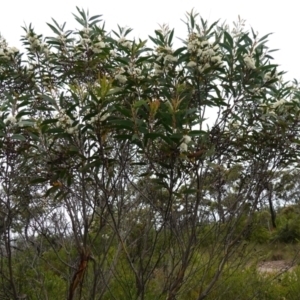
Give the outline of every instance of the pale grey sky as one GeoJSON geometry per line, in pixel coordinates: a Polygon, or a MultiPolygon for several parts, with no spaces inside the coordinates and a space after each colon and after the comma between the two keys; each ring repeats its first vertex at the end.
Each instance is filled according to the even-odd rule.
{"type": "Polygon", "coordinates": [[[1,3],[0,20],[0,32],[7,40],[11,46],[21,47],[20,37],[23,33],[22,25],[32,23],[38,33],[46,35],[52,34],[45,22],[51,22],[52,17],[60,24],[67,21],[67,29],[72,29],[76,26],[72,13],[76,13],[76,6],[89,10],[91,15],[102,14],[108,29],[116,29],[118,24],[122,26],[128,26],[134,29],[133,36],[145,38],[158,28],[158,24],[167,23],[171,28],[175,27],[175,35],[184,38],[186,34],[184,24],[179,20],[185,18],[185,13],[193,8],[211,23],[217,19],[226,20],[231,24],[239,15],[246,20],[246,27],[253,27],[261,36],[271,32],[275,33],[269,38],[269,47],[281,50],[274,53],[275,63],[281,64],[281,69],[288,71],[285,79],[300,78],[300,71],[298,71],[300,64],[299,56],[300,42],[298,30],[300,22],[297,6],[297,1],[291,0],[280,1],[258,0],[247,1],[239,0],[222,0],[206,1],[186,0],[182,1],[160,0],[143,1],[133,0],[77,0],[73,1],[65,0],[39,1],[35,0],[12,0],[1,3]]]}

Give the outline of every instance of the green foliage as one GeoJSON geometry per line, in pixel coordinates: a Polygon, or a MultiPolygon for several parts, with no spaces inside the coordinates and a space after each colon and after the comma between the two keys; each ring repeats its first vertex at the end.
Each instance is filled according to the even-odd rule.
{"type": "Polygon", "coordinates": [[[300,237],[300,228],[299,213],[299,209],[298,205],[296,206],[289,206],[281,209],[277,219],[278,219],[278,229],[276,233],[273,238],[278,241],[280,242],[287,243],[294,243],[299,241],[300,237]]]}

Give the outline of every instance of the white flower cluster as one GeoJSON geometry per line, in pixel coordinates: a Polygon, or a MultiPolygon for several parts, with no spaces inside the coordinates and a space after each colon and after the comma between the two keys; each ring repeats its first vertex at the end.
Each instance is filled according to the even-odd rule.
{"type": "Polygon", "coordinates": [[[165,47],[158,47],[156,50],[157,55],[156,62],[158,63],[154,63],[154,71],[155,75],[163,73],[165,68],[167,69],[172,67],[172,64],[178,60],[178,58],[173,55],[173,51],[171,47],[167,46],[165,47]]]}
{"type": "Polygon", "coordinates": [[[135,65],[131,63],[130,66],[127,71],[128,74],[138,79],[145,79],[143,78],[146,76],[142,75],[142,71],[141,69],[134,66],[135,65]]]}
{"type": "Polygon", "coordinates": [[[208,40],[201,40],[201,37],[199,33],[193,33],[189,35],[187,45],[187,49],[189,53],[193,56],[192,60],[186,66],[193,68],[198,66],[198,70],[201,72],[208,68],[212,66],[222,66],[222,58],[218,51],[220,46],[211,44],[208,40]]]}
{"type": "MultiPolygon", "coordinates": [[[[6,116],[3,121],[5,125],[10,126],[16,126],[21,127],[28,126],[28,119],[24,124],[24,116],[18,117],[17,119],[16,114],[16,112],[12,112],[6,116]]],[[[3,118],[3,115],[2,116],[3,118]]]]}
{"type": "Polygon", "coordinates": [[[119,81],[119,82],[123,84],[124,83],[128,80],[127,79],[125,75],[124,76],[125,70],[123,68],[119,68],[115,76],[115,79],[119,81]]]}
{"type": "Polygon", "coordinates": [[[187,67],[193,68],[197,66],[197,63],[194,61],[189,61],[187,65],[187,67]]]}
{"type": "Polygon", "coordinates": [[[245,63],[247,68],[250,69],[254,69],[256,68],[255,64],[255,60],[250,56],[252,55],[246,54],[245,53],[243,60],[244,58],[244,63],[245,63]]]}
{"type": "Polygon", "coordinates": [[[62,33],[58,35],[57,38],[62,44],[65,44],[67,39],[64,33],[62,33]]]}
{"type": "Polygon", "coordinates": [[[17,120],[15,116],[11,114],[10,114],[4,119],[4,123],[7,124],[15,125],[17,122],[17,120]]]}
{"type": "Polygon", "coordinates": [[[0,47],[0,58],[8,60],[12,57],[17,53],[20,51],[15,47],[9,47],[2,49],[0,47]]]}
{"type": "Polygon", "coordinates": [[[187,152],[188,146],[188,145],[191,141],[191,137],[187,135],[184,135],[182,139],[181,138],[181,143],[179,147],[180,152],[187,152]]]}
{"type": "Polygon", "coordinates": [[[272,108],[275,109],[278,107],[279,107],[285,104],[286,102],[286,100],[285,99],[281,99],[276,102],[272,104],[272,108]]]}
{"type": "Polygon", "coordinates": [[[124,37],[121,37],[118,41],[118,43],[122,45],[122,46],[127,48],[131,48],[132,45],[131,42],[124,37]]]}
{"type": "Polygon", "coordinates": [[[161,62],[159,61],[163,60],[165,64],[169,62],[176,62],[178,60],[177,57],[173,56],[173,49],[171,47],[167,46],[165,47],[158,47],[156,50],[156,51],[158,55],[156,61],[161,62]]]}
{"type": "Polygon", "coordinates": [[[228,125],[230,129],[239,129],[241,127],[241,123],[239,121],[235,121],[228,124],[228,125]]]}
{"type": "Polygon", "coordinates": [[[117,52],[115,50],[111,49],[110,52],[109,52],[112,57],[116,57],[117,56],[117,52]]]}
{"type": "Polygon", "coordinates": [[[154,74],[157,75],[162,74],[164,72],[163,69],[162,67],[161,69],[161,66],[155,63],[154,64],[154,74]]]}
{"type": "Polygon", "coordinates": [[[89,38],[90,34],[90,33],[92,30],[92,28],[87,27],[83,27],[81,31],[79,32],[81,32],[83,37],[85,38],[89,38]]]}
{"type": "Polygon", "coordinates": [[[264,82],[267,82],[271,80],[276,78],[277,77],[277,73],[276,71],[272,77],[272,73],[271,72],[267,72],[264,76],[264,82]]]}
{"type": "Polygon", "coordinates": [[[8,60],[12,57],[17,53],[20,51],[15,47],[8,47],[6,40],[0,35],[0,58],[7,60],[8,60]]]}
{"type": "MultiPolygon", "coordinates": [[[[77,131],[77,126],[74,127],[72,126],[74,121],[66,114],[65,110],[62,109],[58,114],[56,117],[58,120],[56,124],[59,127],[63,128],[67,133],[72,134],[77,131]]],[[[75,119],[77,116],[77,114],[74,113],[73,116],[75,119]]]]}
{"type": "Polygon", "coordinates": [[[92,45],[92,48],[91,48],[94,53],[101,53],[103,48],[104,48],[108,47],[107,43],[104,42],[102,36],[100,36],[97,38],[97,42],[92,45]]]}
{"type": "Polygon", "coordinates": [[[102,122],[106,120],[110,115],[109,113],[98,113],[98,114],[92,117],[88,122],[90,124],[92,124],[98,122],[102,122]]]}
{"type": "Polygon", "coordinates": [[[86,48],[90,48],[93,52],[97,54],[102,52],[102,49],[108,47],[107,43],[105,43],[102,36],[100,34],[94,42],[92,40],[90,36],[90,32],[92,31],[92,28],[88,27],[83,27],[81,31],[80,30],[81,36],[82,37],[79,41],[79,44],[86,48]]]}
{"type": "Polygon", "coordinates": [[[45,54],[45,56],[48,56],[50,52],[49,48],[48,48],[47,44],[41,42],[40,38],[35,34],[32,32],[28,32],[30,33],[27,33],[26,37],[30,45],[30,49],[34,51],[37,51],[45,54]]]}
{"type": "Polygon", "coordinates": [[[86,48],[90,48],[88,47],[90,46],[92,42],[91,39],[87,38],[82,38],[79,43],[84,47],[86,48]]]}

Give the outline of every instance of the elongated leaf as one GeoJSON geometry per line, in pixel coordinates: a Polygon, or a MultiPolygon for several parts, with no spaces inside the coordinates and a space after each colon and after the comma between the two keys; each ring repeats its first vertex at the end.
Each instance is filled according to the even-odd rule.
{"type": "Polygon", "coordinates": [[[37,184],[46,182],[50,179],[44,178],[35,178],[31,180],[30,179],[30,184],[37,184]]]}
{"type": "Polygon", "coordinates": [[[23,135],[19,134],[13,134],[11,138],[16,140],[25,141],[26,141],[26,139],[23,135]]]}
{"type": "Polygon", "coordinates": [[[224,34],[225,40],[227,41],[231,48],[233,48],[233,39],[229,33],[225,31],[224,34]]]}
{"type": "Polygon", "coordinates": [[[42,98],[51,104],[56,108],[59,109],[55,100],[47,95],[41,95],[42,98]]]}

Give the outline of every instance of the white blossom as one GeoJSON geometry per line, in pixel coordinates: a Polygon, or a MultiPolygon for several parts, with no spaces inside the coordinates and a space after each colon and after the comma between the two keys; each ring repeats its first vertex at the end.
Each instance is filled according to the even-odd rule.
{"type": "Polygon", "coordinates": [[[192,139],[191,138],[191,137],[187,135],[183,135],[183,139],[182,137],[181,142],[186,144],[190,143],[192,139]]]}
{"type": "Polygon", "coordinates": [[[206,56],[212,56],[216,53],[215,52],[213,49],[210,48],[208,49],[204,51],[203,50],[203,55],[206,56]]]}
{"type": "Polygon", "coordinates": [[[110,115],[109,113],[105,113],[101,115],[101,113],[96,114],[95,116],[91,117],[91,119],[87,122],[90,124],[92,124],[99,121],[102,122],[106,120],[110,115]]]}
{"type": "Polygon", "coordinates": [[[192,67],[190,68],[197,66],[197,63],[194,61],[190,61],[187,65],[187,67],[192,67]]]}
{"type": "Polygon", "coordinates": [[[235,122],[233,122],[229,125],[233,128],[238,128],[242,125],[237,121],[235,122]]]}
{"type": "Polygon", "coordinates": [[[91,119],[87,122],[90,124],[95,123],[97,121],[97,117],[95,116],[91,117],[91,119]]]}
{"type": "Polygon", "coordinates": [[[19,52],[19,50],[15,47],[11,47],[7,49],[8,54],[14,54],[19,52]]]}
{"type": "Polygon", "coordinates": [[[213,45],[213,50],[217,51],[218,49],[219,51],[219,45],[215,45],[214,47],[213,45]]]}
{"type": "Polygon", "coordinates": [[[11,114],[9,115],[8,115],[4,121],[5,124],[9,123],[14,124],[18,123],[17,122],[17,119],[11,114]]]}
{"type": "Polygon", "coordinates": [[[222,60],[221,56],[214,56],[212,57],[211,58],[211,62],[215,64],[219,64],[218,65],[222,64],[222,60]]]}
{"type": "Polygon", "coordinates": [[[172,53],[173,51],[171,47],[167,46],[163,48],[167,51],[167,52],[172,53]]]}
{"type": "Polygon", "coordinates": [[[66,40],[66,36],[64,34],[60,34],[59,36],[58,34],[58,38],[63,44],[66,40]]]}
{"type": "Polygon", "coordinates": [[[192,43],[188,43],[187,48],[188,51],[191,52],[196,51],[197,50],[197,46],[192,43]]]}
{"type": "Polygon", "coordinates": [[[131,46],[131,42],[126,39],[125,37],[121,37],[118,41],[118,43],[122,45],[124,47],[130,48],[131,46]]]}
{"type": "Polygon", "coordinates": [[[86,27],[85,27],[80,31],[82,31],[84,36],[87,37],[89,36],[90,31],[92,31],[92,28],[86,27]]]}
{"type": "Polygon", "coordinates": [[[94,43],[94,47],[101,48],[105,48],[107,46],[105,42],[101,41],[99,42],[95,44],[94,43]]]}
{"type": "Polygon", "coordinates": [[[272,104],[272,107],[275,109],[280,106],[284,105],[286,102],[286,100],[284,99],[280,99],[280,100],[272,104]]]}
{"type": "Polygon", "coordinates": [[[116,57],[117,56],[117,52],[114,50],[110,50],[110,52],[109,52],[112,57],[116,57]]]}
{"type": "Polygon", "coordinates": [[[129,69],[128,72],[130,75],[134,76],[139,79],[143,79],[144,77],[144,75],[142,75],[142,71],[141,69],[132,67],[132,68],[129,69]]]}
{"type": "Polygon", "coordinates": [[[80,44],[86,47],[91,43],[91,40],[88,38],[83,38],[82,40],[81,38],[80,44]]]}
{"type": "Polygon", "coordinates": [[[255,69],[256,68],[254,59],[248,55],[246,55],[248,54],[244,55],[244,61],[247,67],[247,68],[251,69],[255,69]]]}
{"type": "Polygon", "coordinates": [[[71,113],[73,114],[72,115],[74,119],[78,118],[79,117],[79,113],[76,111],[71,113]]]}
{"type": "Polygon", "coordinates": [[[199,48],[197,51],[197,56],[201,56],[203,52],[202,49],[199,48]]]}
{"type": "Polygon", "coordinates": [[[108,238],[109,240],[109,235],[108,234],[104,234],[103,233],[102,238],[107,240],[108,238]]]}
{"type": "Polygon", "coordinates": [[[202,72],[211,66],[210,65],[209,63],[205,63],[202,67],[200,65],[198,68],[199,71],[202,72]]]}
{"type": "Polygon", "coordinates": [[[266,82],[272,80],[270,79],[275,79],[277,76],[277,72],[274,73],[272,77],[271,73],[272,74],[271,72],[267,72],[264,76],[264,81],[266,82]]]}
{"type": "Polygon", "coordinates": [[[70,134],[73,134],[75,132],[76,128],[74,127],[70,127],[66,129],[66,132],[70,134]]]}
{"type": "Polygon", "coordinates": [[[110,115],[109,113],[107,113],[103,114],[100,118],[101,123],[102,122],[106,120],[110,115]]]}
{"type": "Polygon", "coordinates": [[[179,148],[180,152],[187,152],[188,147],[186,143],[185,144],[184,142],[180,144],[179,148]]]}
{"type": "Polygon", "coordinates": [[[164,61],[165,63],[168,62],[176,62],[178,60],[176,56],[175,58],[173,55],[168,54],[164,57],[164,61]]]}
{"type": "Polygon", "coordinates": [[[123,75],[119,73],[115,75],[115,79],[117,80],[121,83],[125,83],[127,80],[126,76],[123,75]]]}
{"type": "Polygon", "coordinates": [[[59,119],[58,120],[56,124],[59,127],[63,127],[61,128],[67,129],[73,124],[73,120],[66,114],[64,109],[63,109],[57,114],[56,114],[55,118],[59,119]]]}
{"type": "Polygon", "coordinates": [[[50,54],[50,51],[47,44],[41,44],[40,46],[41,52],[43,52],[44,53],[46,57],[50,54]]]}
{"type": "Polygon", "coordinates": [[[155,63],[154,66],[154,72],[155,74],[159,74],[163,73],[163,71],[160,65],[159,65],[155,63]]]}
{"type": "Polygon", "coordinates": [[[93,47],[92,50],[94,53],[98,54],[102,52],[102,49],[101,48],[93,47]]]}

